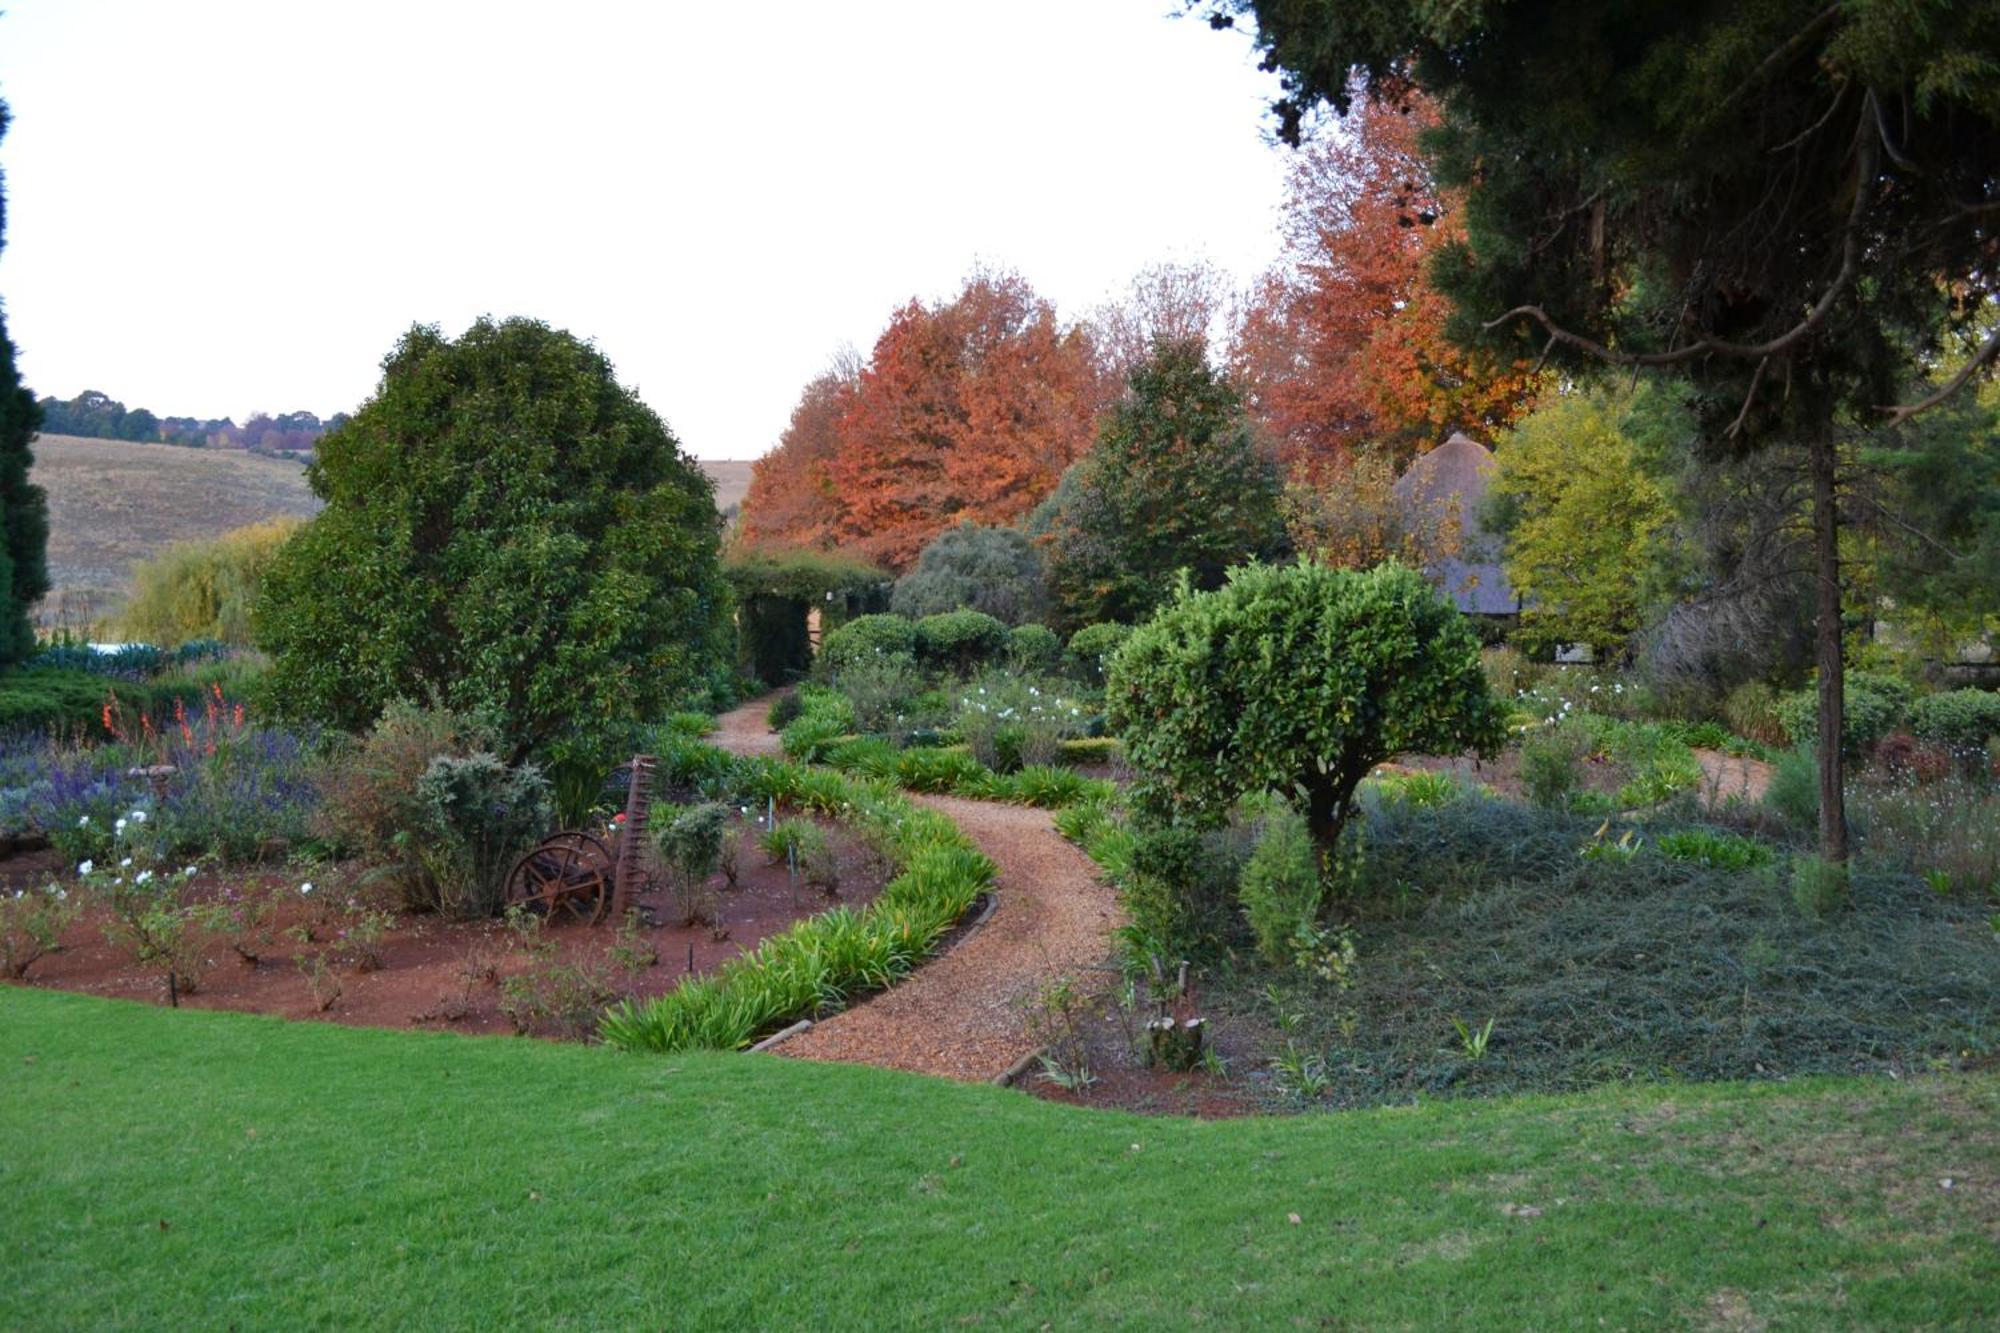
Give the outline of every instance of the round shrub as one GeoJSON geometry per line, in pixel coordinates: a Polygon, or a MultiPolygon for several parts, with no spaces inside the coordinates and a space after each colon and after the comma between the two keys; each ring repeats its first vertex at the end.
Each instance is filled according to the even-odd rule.
{"type": "Polygon", "coordinates": [[[914,570],[897,581],[891,595],[891,610],[915,618],[965,609],[987,613],[1011,626],[1030,622],[1044,613],[1047,602],[1041,553],[1026,535],[1014,529],[986,527],[965,523],[940,533],[923,551],[914,570]]]}
{"type": "MultiPolygon", "coordinates": [[[[1911,705],[1912,689],[1898,678],[1867,672],[1849,670],[1844,677],[1843,750],[1851,756],[1861,756],[1901,722],[1911,705]]],[[[1811,747],[1817,746],[1818,702],[1816,685],[1786,696],[1777,706],[1777,717],[1793,745],[1811,747]]]]}
{"type": "Polygon", "coordinates": [[[994,659],[1006,651],[1009,643],[1008,628],[994,617],[978,611],[962,610],[924,617],[916,626],[919,655],[926,661],[964,671],[994,659]]]}
{"type": "Polygon", "coordinates": [[[1133,633],[1133,626],[1115,622],[1099,622],[1078,630],[1071,636],[1068,646],[1070,652],[1082,664],[1093,681],[1101,682],[1107,673],[1110,659],[1123,646],[1133,633]]]}
{"type": "Polygon", "coordinates": [[[1989,740],[2000,735],[2000,693],[1971,689],[1960,689],[1933,694],[1917,700],[1908,711],[1911,729],[1917,737],[1943,745],[1960,752],[1983,751],[1989,740]]]}
{"type": "Polygon", "coordinates": [[[1054,668],[1061,657],[1063,646],[1059,637],[1047,627],[1039,624],[1028,624],[1016,627],[1010,634],[1008,653],[1010,665],[1017,671],[1030,672],[1044,672],[1054,668]]]}
{"type": "Polygon", "coordinates": [[[1287,567],[1251,566],[1231,571],[1226,585],[1212,593],[1181,590],[1176,599],[1137,631],[1112,661],[1106,701],[1131,763],[1145,779],[1142,797],[1212,821],[1245,794],[1265,791],[1296,797],[1324,867],[1329,869],[1359,781],[1377,765],[1401,753],[1493,752],[1504,739],[1503,715],[1482,672],[1477,638],[1461,614],[1416,572],[1392,563],[1359,573],[1307,563],[1287,567]]]}
{"type": "Polygon", "coordinates": [[[706,683],[731,654],[729,594],[719,571],[719,524],[711,485],[652,410],[616,381],[610,362],[582,340],[532,320],[478,321],[455,343],[431,327],[411,329],[388,356],[378,390],[345,425],[321,438],[308,480],[327,507],[285,543],[264,578],[254,618],[257,641],[272,654],[271,696],[299,715],[359,731],[396,698],[433,699],[446,708],[491,710],[507,759],[534,752],[586,766],[615,751],[633,724],[662,714],[706,683]]]}
{"type": "Polygon", "coordinates": [[[915,657],[918,644],[917,624],[903,616],[891,613],[862,615],[827,633],[822,642],[817,664],[822,674],[835,675],[860,662],[881,656],[915,657]]]}

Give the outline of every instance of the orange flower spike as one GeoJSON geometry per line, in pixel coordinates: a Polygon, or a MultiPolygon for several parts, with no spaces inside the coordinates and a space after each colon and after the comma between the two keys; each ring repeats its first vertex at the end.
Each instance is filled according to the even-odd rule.
{"type": "Polygon", "coordinates": [[[245,712],[244,707],[240,702],[234,706],[234,711],[233,715],[235,728],[241,730],[245,724],[245,712]]]}

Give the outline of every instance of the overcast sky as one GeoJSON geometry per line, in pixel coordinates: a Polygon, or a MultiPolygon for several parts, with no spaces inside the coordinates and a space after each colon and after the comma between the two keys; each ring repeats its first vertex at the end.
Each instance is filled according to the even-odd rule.
{"type": "Polygon", "coordinates": [[[900,302],[950,296],[975,262],[1016,269],[1072,318],[1119,290],[1149,261],[1205,258],[1244,283],[1272,259],[1284,156],[1265,139],[1272,86],[1243,37],[1176,16],[1177,0],[875,0],[871,4],[455,0],[178,0],[0,0],[0,92],[16,118],[0,150],[10,202],[0,290],[24,375],[38,396],[96,388],[161,414],[246,417],[256,410],[348,411],[374,389],[382,356],[411,323],[436,323],[455,336],[478,314],[534,316],[592,339],[698,457],[751,458],[773,445],[804,385],[844,342],[866,352],[900,302]]]}

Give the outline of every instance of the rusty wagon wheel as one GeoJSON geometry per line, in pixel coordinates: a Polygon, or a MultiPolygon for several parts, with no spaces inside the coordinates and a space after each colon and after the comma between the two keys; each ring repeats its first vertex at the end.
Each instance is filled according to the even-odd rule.
{"type": "Polygon", "coordinates": [[[611,896],[614,859],[601,840],[586,832],[564,830],[545,839],[516,862],[505,883],[505,905],[522,906],[543,916],[550,924],[571,919],[594,925],[605,913],[611,896]]]}

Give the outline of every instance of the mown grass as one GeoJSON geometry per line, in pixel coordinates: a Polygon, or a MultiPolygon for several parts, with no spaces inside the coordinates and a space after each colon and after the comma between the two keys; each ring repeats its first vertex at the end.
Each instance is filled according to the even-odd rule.
{"type": "Polygon", "coordinates": [[[1086,1112],[995,1089],[758,1056],[623,1057],[601,1049],[364,1030],[144,1006],[14,988],[0,991],[0,1326],[44,1328],[403,1327],[1233,1327],[1696,1327],[1736,1319],[1778,1328],[1990,1327],[1999,1316],[2000,1079],[1988,1074],[1924,1080],[1659,1088],[1294,1119],[1204,1123],[1086,1112]]]}

